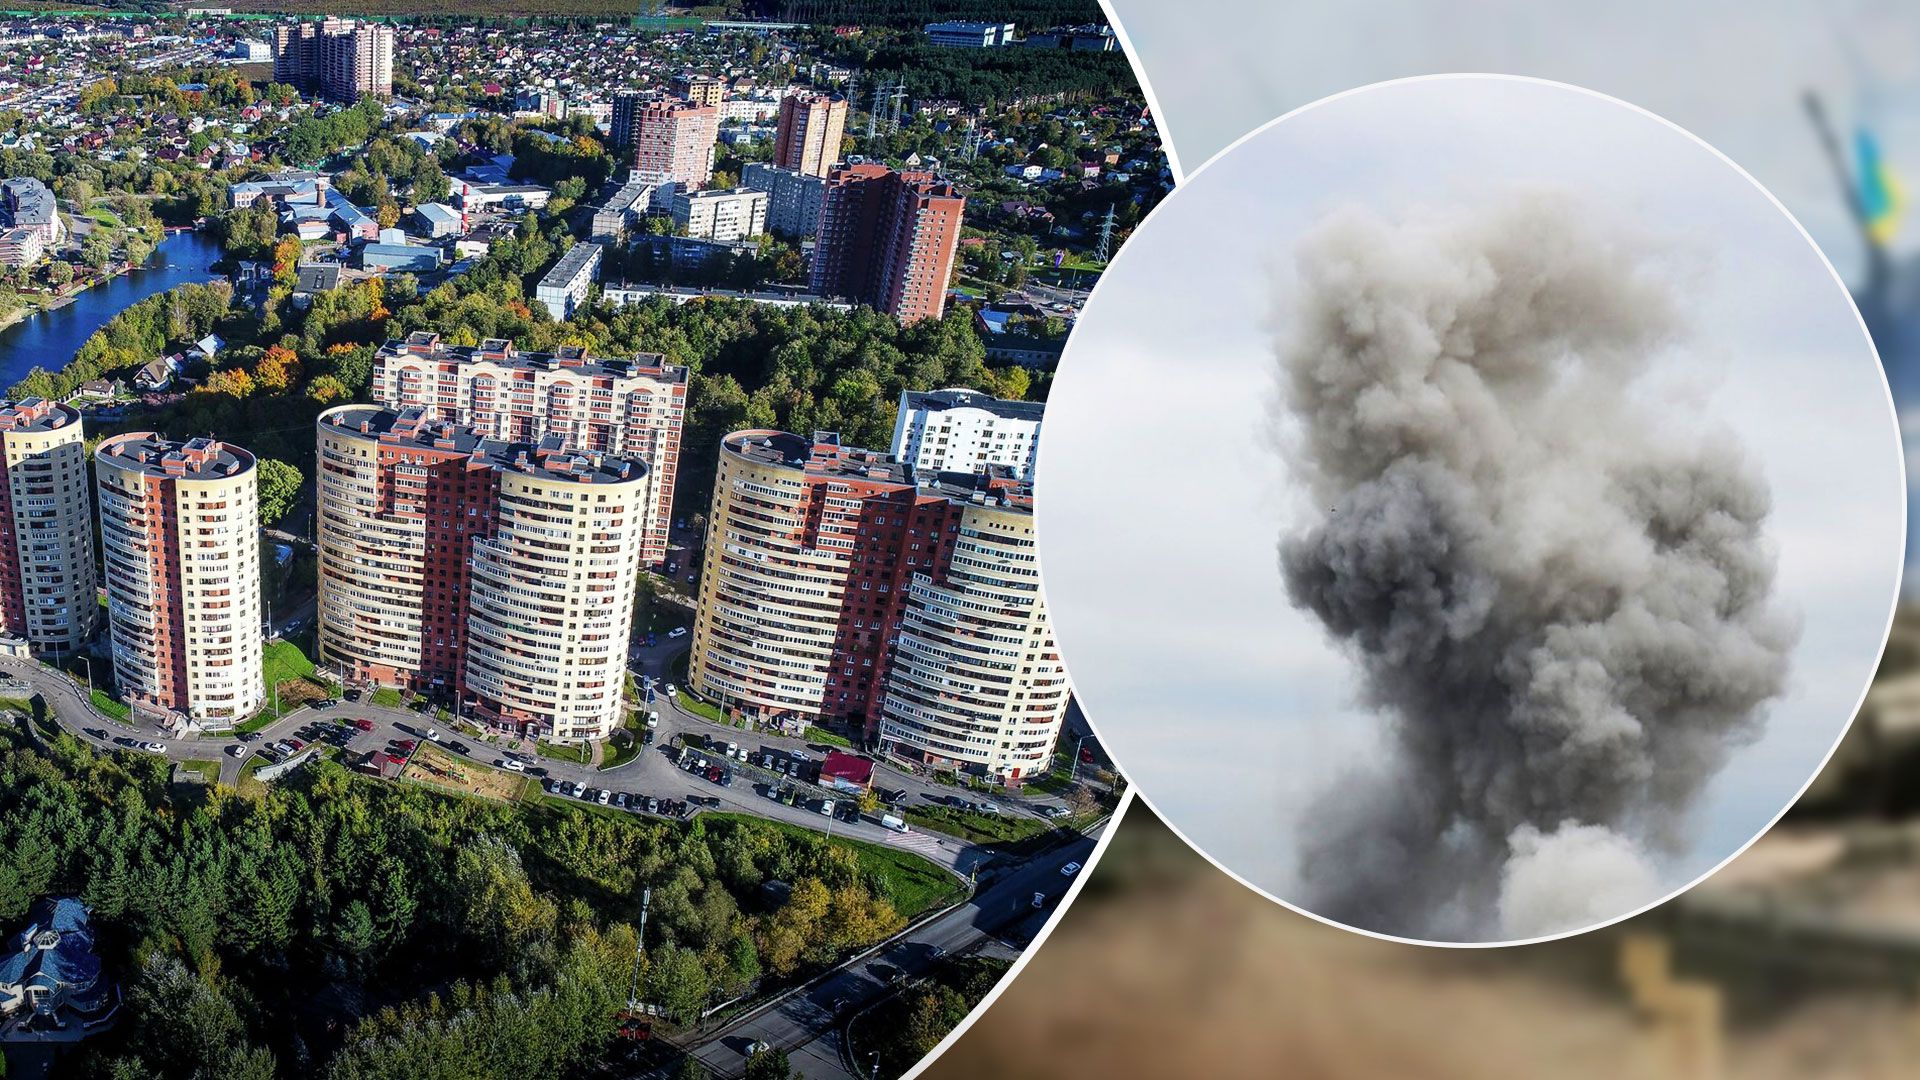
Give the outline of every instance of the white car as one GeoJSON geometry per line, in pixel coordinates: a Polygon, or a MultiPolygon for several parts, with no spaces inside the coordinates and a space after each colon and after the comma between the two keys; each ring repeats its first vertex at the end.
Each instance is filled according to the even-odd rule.
{"type": "Polygon", "coordinates": [[[612,795],[609,790],[603,789],[599,791],[595,801],[600,805],[605,806],[610,804],[612,795]]]}
{"type": "Polygon", "coordinates": [[[141,745],[141,749],[149,753],[162,754],[166,753],[166,748],[162,743],[155,741],[150,741],[141,745]]]}
{"type": "Polygon", "coordinates": [[[1073,877],[1083,867],[1078,861],[1071,861],[1061,866],[1061,874],[1065,877],[1073,877]]]}
{"type": "Polygon", "coordinates": [[[651,711],[647,714],[646,727],[651,728],[657,728],[660,721],[660,714],[656,711],[651,711]]]}
{"type": "Polygon", "coordinates": [[[441,737],[436,728],[429,728],[425,735],[426,739],[436,743],[440,741],[441,737]]]}
{"type": "Polygon", "coordinates": [[[689,632],[685,626],[673,628],[668,634],[668,638],[678,638],[686,635],[689,632]]]}
{"type": "Polygon", "coordinates": [[[823,816],[832,817],[835,809],[835,802],[830,799],[822,799],[819,811],[823,816]]]}
{"type": "Polygon", "coordinates": [[[664,692],[670,696],[676,696],[678,692],[676,687],[673,684],[669,683],[664,686],[664,692]]]}
{"type": "Polygon", "coordinates": [[[502,758],[495,761],[495,766],[507,771],[520,772],[526,772],[526,765],[518,760],[510,758],[502,758]]]}
{"type": "Polygon", "coordinates": [[[579,782],[573,782],[571,789],[571,794],[577,798],[584,798],[587,790],[586,784],[579,782]]]}

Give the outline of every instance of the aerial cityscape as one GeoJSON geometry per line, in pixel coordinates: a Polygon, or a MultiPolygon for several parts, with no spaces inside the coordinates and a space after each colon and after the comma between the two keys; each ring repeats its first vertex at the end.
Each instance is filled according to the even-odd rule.
{"type": "Polygon", "coordinates": [[[992,989],[1073,887],[1125,789],[1071,699],[1039,581],[1033,522],[1036,451],[1054,367],[1091,285],[1173,180],[1134,74],[1094,4],[1041,0],[1004,23],[918,17],[854,1],[698,14],[344,16],[201,8],[0,15],[0,938],[0,1076],[880,1077],[906,1073],[992,989]]]}

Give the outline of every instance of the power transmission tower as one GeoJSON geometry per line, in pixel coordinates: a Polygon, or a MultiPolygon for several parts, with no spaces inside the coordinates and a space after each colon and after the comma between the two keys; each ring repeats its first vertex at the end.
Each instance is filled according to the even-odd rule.
{"type": "Polygon", "coordinates": [[[1095,253],[1097,261],[1104,263],[1110,260],[1112,237],[1115,224],[1115,212],[1114,205],[1110,204],[1101,224],[1095,253]]]}

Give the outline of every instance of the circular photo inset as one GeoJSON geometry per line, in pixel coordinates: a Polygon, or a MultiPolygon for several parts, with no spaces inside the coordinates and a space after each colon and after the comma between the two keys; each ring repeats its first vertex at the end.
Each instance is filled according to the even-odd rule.
{"type": "Polygon", "coordinates": [[[1764,832],[1814,777],[1854,715],[1884,645],[1899,583],[1905,507],[1900,439],[1884,376],[1846,288],[1794,220],[1739,168],[1685,131],[1630,105],[1564,84],[1495,76],[1447,76],[1384,83],[1324,100],[1262,128],[1193,174],[1137,231],[1097,288],[1061,361],[1037,458],[1037,529],[1044,591],[1075,691],[1107,750],[1166,821],[1223,868],[1292,908],[1356,930],[1427,943],[1516,943],[1578,932],[1631,915],[1697,882],[1764,832]]]}

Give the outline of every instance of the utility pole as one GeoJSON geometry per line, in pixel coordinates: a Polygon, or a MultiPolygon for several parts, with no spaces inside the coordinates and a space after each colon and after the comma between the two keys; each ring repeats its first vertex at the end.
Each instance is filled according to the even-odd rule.
{"type": "Polygon", "coordinates": [[[644,954],[644,933],[649,910],[651,889],[648,885],[643,891],[642,911],[640,917],[636,943],[636,955],[631,980],[629,997],[627,1003],[629,1011],[637,1011],[639,1007],[638,996],[638,981],[641,964],[644,954]]]}

